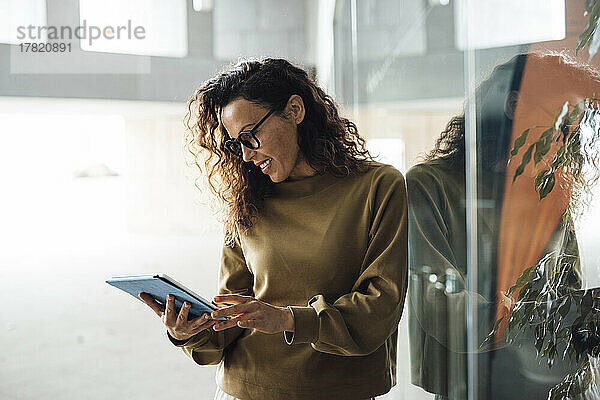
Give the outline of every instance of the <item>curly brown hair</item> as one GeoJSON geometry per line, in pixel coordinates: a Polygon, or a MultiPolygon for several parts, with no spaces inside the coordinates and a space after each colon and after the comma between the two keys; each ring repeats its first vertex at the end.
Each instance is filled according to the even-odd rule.
{"type": "Polygon", "coordinates": [[[238,156],[228,151],[224,144],[228,136],[219,119],[221,109],[234,100],[241,98],[273,110],[274,114],[285,118],[284,109],[290,97],[295,94],[302,98],[306,110],[304,119],[297,127],[299,148],[305,160],[320,175],[328,173],[338,176],[345,176],[366,170],[373,159],[365,147],[365,142],[354,123],[340,116],[334,100],[315,84],[304,70],[295,66],[283,59],[266,58],[261,60],[243,60],[202,84],[188,101],[184,123],[187,129],[185,145],[207,186],[219,205],[219,213],[224,224],[226,243],[232,243],[234,236],[252,226],[252,221],[259,215],[264,198],[271,194],[274,183],[251,162],[245,162],[238,156]]]}

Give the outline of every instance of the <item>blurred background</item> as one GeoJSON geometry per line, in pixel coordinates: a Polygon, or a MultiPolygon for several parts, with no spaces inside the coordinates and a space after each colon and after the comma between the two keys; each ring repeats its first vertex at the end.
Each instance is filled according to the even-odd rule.
{"type": "MultiPolygon", "coordinates": [[[[498,1],[418,0],[159,0],[0,0],[0,237],[0,316],[0,399],[26,399],[187,398],[212,399],[216,366],[199,367],[168,341],[160,320],[142,303],[104,283],[110,276],[163,272],[208,297],[216,292],[222,235],[220,225],[194,185],[196,171],[185,166],[183,145],[185,102],[201,83],[241,57],[284,57],[304,67],[339,104],[345,116],[356,122],[371,151],[404,173],[430,150],[448,120],[461,112],[468,86],[481,81],[494,65],[532,47],[574,51],[576,41],[587,21],[583,14],[585,0],[512,0],[498,1]],[[121,39],[96,37],[94,27],[109,27],[109,35],[122,25],[121,39]],[[70,37],[63,27],[83,27],[86,38],[70,37]],[[466,57],[472,57],[474,68],[465,66],[466,57]]],[[[577,227],[586,286],[600,286],[600,240],[594,228],[600,220],[600,208],[593,204],[577,227]]],[[[430,399],[434,396],[410,384],[407,326],[402,318],[398,346],[398,384],[382,399],[430,399]]]]}

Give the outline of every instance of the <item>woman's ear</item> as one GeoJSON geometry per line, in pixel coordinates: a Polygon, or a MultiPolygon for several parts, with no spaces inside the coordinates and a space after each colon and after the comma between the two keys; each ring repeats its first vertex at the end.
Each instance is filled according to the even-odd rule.
{"type": "Polygon", "coordinates": [[[303,120],[305,115],[305,110],[303,101],[301,96],[294,94],[289,99],[286,108],[289,114],[294,121],[296,125],[300,124],[303,120]]]}

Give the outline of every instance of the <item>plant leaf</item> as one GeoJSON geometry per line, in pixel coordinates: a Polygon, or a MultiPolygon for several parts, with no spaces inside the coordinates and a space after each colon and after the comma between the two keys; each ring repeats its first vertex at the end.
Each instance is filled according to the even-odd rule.
{"type": "Polygon", "coordinates": [[[512,156],[516,156],[519,150],[525,143],[531,128],[527,129],[515,140],[513,149],[511,151],[510,155],[512,156]]]}
{"type": "Polygon", "coordinates": [[[565,117],[566,117],[569,110],[569,102],[567,101],[566,100],[562,107],[560,112],[558,113],[556,117],[553,125],[555,130],[559,130],[562,126],[563,121],[565,117]]]}
{"type": "Polygon", "coordinates": [[[539,172],[534,181],[534,187],[536,187],[537,188],[541,183],[544,177],[544,176],[550,171],[546,169],[540,172],[539,172]]]}
{"type": "Polygon", "coordinates": [[[598,26],[598,22],[600,15],[600,1],[596,0],[592,4],[591,9],[587,10],[589,13],[590,17],[587,25],[583,32],[580,34],[578,42],[576,49],[576,56],[579,50],[590,43],[595,32],[598,26]]]}
{"type": "Polygon", "coordinates": [[[539,140],[535,144],[534,162],[536,166],[549,151],[552,143],[554,128],[550,128],[543,132],[539,140]]]}
{"type": "Polygon", "coordinates": [[[586,107],[586,103],[587,99],[583,99],[578,102],[569,113],[565,122],[568,122],[569,125],[572,125],[580,120],[584,113],[586,107]]]}
{"type": "Polygon", "coordinates": [[[571,305],[571,297],[567,295],[558,308],[558,313],[564,318],[565,318],[570,309],[571,305]]]}
{"type": "Polygon", "coordinates": [[[503,316],[496,321],[494,326],[492,330],[486,337],[483,341],[480,347],[482,347],[489,342],[491,342],[495,335],[498,330],[500,324],[504,318],[504,316],[503,316]]]}
{"type": "Polygon", "coordinates": [[[589,57],[588,58],[588,62],[591,62],[593,58],[597,52],[600,47],[600,29],[596,28],[595,32],[592,37],[591,41],[588,46],[589,57]]]}
{"type": "Polygon", "coordinates": [[[538,191],[540,199],[540,201],[548,195],[552,190],[555,184],[555,175],[554,173],[550,173],[543,179],[539,187],[538,186],[538,191]]]}
{"type": "Polygon", "coordinates": [[[544,342],[543,325],[541,324],[535,327],[535,346],[537,353],[538,358],[540,354],[543,347],[544,342]]]}
{"type": "Polygon", "coordinates": [[[593,304],[592,291],[588,289],[585,293],[579,306],[579,312],[582,317],[585,318],[591,310],[593,304]]]}
{"type": "Polygon", "coordinates": [[[521,275],[520,275],[515,284],[511,287],[509,289],[506,296],[510,296],[517,289],[521,287],[528,281],[531,274],[536,267],[537,269],[537,265],[535,265],[525,269],[521,275]]]}
{"type": "Polygon", "coordinates": [[[513,178],[513,184],[516,179],[519,176],[523,173],[525,168],[527,165],[531,160],[532,154],[535,144],[532,144],[527,150],[524,154],[522,158],[521,163],[517,168],[515,174],[513,178]]]}

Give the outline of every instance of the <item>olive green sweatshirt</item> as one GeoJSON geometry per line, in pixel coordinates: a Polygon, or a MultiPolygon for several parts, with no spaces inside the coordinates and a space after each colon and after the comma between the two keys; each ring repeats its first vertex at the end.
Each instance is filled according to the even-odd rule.
{"type": "Polygon", "coordinates": [[[218,292],[249,295],[276,306],[290,306],[294,316],[295,332],[271,335],[254,330],[235,327],[223,331],[205,330],[183,342],[171,340],[199,365],[218,364],[217,383],[226,392],[242,400],[319,399],[364,399],[387,393],[396,382],[396,353],[397,331],[407,287],[407,201],[403,175],[391,166],[375,163],[366,172],[339,178],[326,174],[276,184],[274,194],[266,199],[260,216],[250,230],[237,236],[233,247],[223,246],[218,292]]]}

